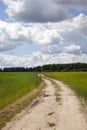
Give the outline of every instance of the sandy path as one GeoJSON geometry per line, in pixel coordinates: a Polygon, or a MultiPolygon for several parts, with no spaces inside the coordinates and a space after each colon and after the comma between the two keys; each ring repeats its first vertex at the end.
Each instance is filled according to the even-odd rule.
{"type": "Polygon", "coordinates": [[[46,79],[44,79],[46,86],[43,90],[42,94],[36,99],[34,101],[28,108],[16,116],[11,122],[7,124],[8,125],[1,130],[87,130],[86,122],[84,114],[81,112],[80,107],[81,109],[80,103],[78,99],[75,95],[74,92],[61,82],[56,80],[52,80],[60,87],[60,92],[59,92],[61,96],[60,97],[60,101],[58,98],[58,102],[56,99],[59,94],[57,95],[56,96],[57,90],[51,82],[50,80],[46,79]]]}

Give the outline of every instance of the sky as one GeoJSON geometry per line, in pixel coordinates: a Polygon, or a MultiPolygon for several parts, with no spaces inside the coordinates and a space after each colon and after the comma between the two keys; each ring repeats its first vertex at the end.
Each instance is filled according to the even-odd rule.
{"type": "Polygon", "coordinates": [[[73,63],[80,62],[87,63],[87,0],[47,0],[45,1],[41,0],[0,0],[0,68],[7,67],[32,67],[40,65],[49,64],[53,64],[69,63],[73,63]]]}

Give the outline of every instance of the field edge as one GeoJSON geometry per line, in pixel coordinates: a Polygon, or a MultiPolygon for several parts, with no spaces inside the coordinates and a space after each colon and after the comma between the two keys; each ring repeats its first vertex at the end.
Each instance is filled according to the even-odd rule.
{"type": "Polygon", "coordinates": [[[39,86],[24,96],[14,102],[6,107],[2,110],[0,112],[0,130],[1,130],[1,128],[5,126],[7,122],[8,122],[19,113],[29,105],[33,100],[34,99],[37,97],[45,86],[45,81],[44,83],[43,79],[39,86]]]}

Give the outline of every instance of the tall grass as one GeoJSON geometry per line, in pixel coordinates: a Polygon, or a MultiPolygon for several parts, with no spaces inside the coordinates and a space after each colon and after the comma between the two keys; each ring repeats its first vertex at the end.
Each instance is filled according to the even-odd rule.
{"type": "Polygon", "coordinates": [[[87,101],[87,72],[48,72],[43,74],[46,75],[46,76],[54,78],[62,81],[70,86],[76,93],[87,101]]]}
{"type": "Polygon", "coordinates": [[[7,105],[13,102],[24,95],[31,91],[33,89],[37,87],[38,87],[39,83],[40,85],[41,80],[37,75],[36,73],[20,72],[7,72],[5,73],[0,73],[0,109],[2,109],[7,105]]]}

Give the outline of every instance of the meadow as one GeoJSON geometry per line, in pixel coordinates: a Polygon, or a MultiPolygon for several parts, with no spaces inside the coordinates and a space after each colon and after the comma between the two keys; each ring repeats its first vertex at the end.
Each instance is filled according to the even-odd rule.
{"type": "Polygon", "coordinates": [[[0,110],[2,109],[9,104],[10,104],[28,93],[32,90],[36,88],[40,84],[41,80],[37,75],[36,73],[20,72],[15,73],[17,72],[1,72],[0,75],[0,110]]]}
{"type": "Polygon", "coordinates": [[[69,85],[69,87],[71,87],[78,95],[79,96],[82,98],[84,98],[87,103],[87,72],[45,72],[47,73],[42,73],[46,76],[60,80],[69,85]]]}

